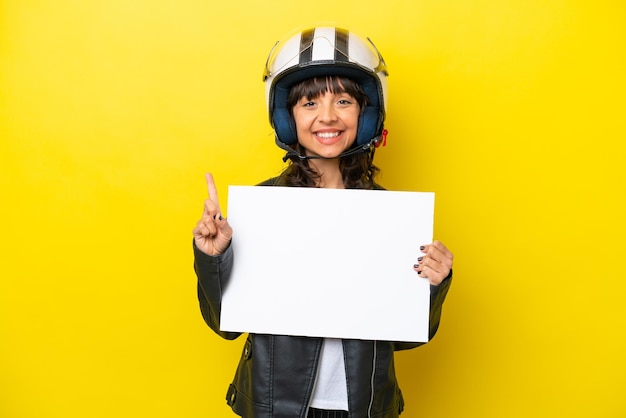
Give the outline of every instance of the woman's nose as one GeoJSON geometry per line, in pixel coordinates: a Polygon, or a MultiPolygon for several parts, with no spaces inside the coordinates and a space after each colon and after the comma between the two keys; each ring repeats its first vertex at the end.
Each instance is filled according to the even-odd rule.
{"type": "Polygon", "coordinates": [[[326,122],[326,123],[334,121],[337,119],[337,115],[336,111],[333,106],[327,105],[325,106],[321,106],[320,109],[320,113],[318,117],[322,122],[326,122]]]}

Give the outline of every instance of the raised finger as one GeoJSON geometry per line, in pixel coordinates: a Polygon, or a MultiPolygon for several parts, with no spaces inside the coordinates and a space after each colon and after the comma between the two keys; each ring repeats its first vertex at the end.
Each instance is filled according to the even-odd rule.
{"type": "Polygon", "coordinates": [[[214,179],[211,173],[206,173],[206,179],[209,198],[216,206],[219,212],[220,207],[217,190],[214,180],[214,179]]]}

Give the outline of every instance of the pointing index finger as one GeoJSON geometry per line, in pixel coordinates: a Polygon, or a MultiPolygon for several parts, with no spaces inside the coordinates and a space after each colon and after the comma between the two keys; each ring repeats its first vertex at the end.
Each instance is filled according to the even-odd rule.
{"type": "Polygon", "coordinates": [[[217,191],[213,177],[211,173],[206,173],[206,179],[208,191],[209,198],[219,209],[219,203],[217,191]]]}

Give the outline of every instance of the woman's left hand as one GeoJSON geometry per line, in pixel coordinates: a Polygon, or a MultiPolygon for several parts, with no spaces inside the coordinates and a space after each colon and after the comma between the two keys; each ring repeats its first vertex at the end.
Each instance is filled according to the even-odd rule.
{"type": "Polygon", "coordinates": [[[436,240],[432,244],[421,246],[420,249],[424,254],[418,258],[418,263],[414,265],[414,269],[420,277],[428,279],[431,285],[439,285],[449,274],[452,267],[453,259],[453,254],[448,250],[444,244],[436,240]]]}

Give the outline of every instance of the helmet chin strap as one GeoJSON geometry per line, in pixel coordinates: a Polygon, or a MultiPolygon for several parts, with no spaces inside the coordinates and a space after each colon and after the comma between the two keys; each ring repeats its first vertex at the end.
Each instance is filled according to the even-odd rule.
{"type": "Polygon", "coordinates": [[[380,140],[381,136],[378,136],[372,139],[366,144],[357,146],[343,152],[336,157],[311,156],[303,155],[291,147],[279,140],[278,136],[275,136],[275,141],[278,146],[282,149],[288,153],[283,157],[283,162],[286,162],[290,158],[294,157],[302,161],[310,159],[331,159],[340,158],[369,151],[372,146],[373,146],[380,140]]]}

